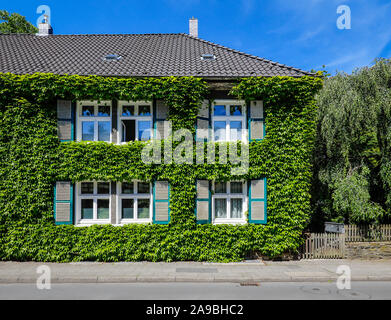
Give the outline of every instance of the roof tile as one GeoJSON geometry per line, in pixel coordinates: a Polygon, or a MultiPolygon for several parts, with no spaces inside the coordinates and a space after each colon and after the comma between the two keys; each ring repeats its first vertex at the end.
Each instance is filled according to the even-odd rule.
{"type": "Polygon", "coordinates": [[[55,35],[43,36],[14,34],[12,35],[0,35],[0,72],[9,72],[17,74],[31,74],[37,72],[48,72],[58,74],[70,74],[132,77],[133,76],[189,76],[223,78],[230,78],[260,76],[279,76],[286,75],[296,77],[313,74],[308,72],[248,54],[185,34],[158,34],[90,35],[55,35]],[[117,61],[105,61],[104,57],[108,54],[117,54],[122,57],[117,61]],[[216,56],[216,60],[201,60],[201,53],[211,53],[216,56]]]}

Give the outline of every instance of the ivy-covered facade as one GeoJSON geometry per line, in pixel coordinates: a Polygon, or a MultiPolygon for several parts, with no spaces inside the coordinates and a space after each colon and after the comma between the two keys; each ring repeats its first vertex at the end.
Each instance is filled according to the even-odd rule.
{"type": "Polygon", "coordinates": [[[67,75],[40,73],[18,75],[4,72],[0,77],[0,152],[3,164],[0,169],[0,256],[2,260],[69,261],[95,260],[100,261],[165,261],[184,260],[207,261],[236,261],[255,254],[275,257],[287,252],[295,252],[301,243],[301,235],[310,215],[311,156],[314,142],[316,106],[313,97],[323,83],[317,76],[271,76],[233,78],[229,80],[194,77],[114,77],[67,75]],[[154,150],[161,150],[161,156],[149,163],[142,157],[148,145],[154,150]],[[248,155],[248,169],[243,171],[232,170],[241,166],[230,157],[231,151],[243,159],[248,155]],[[187,132],[191,134],[191,141],[185,139],[187,132]]]}

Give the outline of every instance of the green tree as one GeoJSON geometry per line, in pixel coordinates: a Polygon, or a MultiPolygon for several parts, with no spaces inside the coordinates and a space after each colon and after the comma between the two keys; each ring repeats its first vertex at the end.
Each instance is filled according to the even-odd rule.
{"type": "Polygon", "coordinates": [[[34,34],[38,32],[38,30],[36,27],[26,20],[26,18],[17,13],[13,13],[9,14],[6,10],[0,10],[0,33],[5,34],[17,33],[34,34]]]}
{"type": "Polygon", "coordinates": [[[381,222],[388,220],[391,205],[391,60],[377,60],[373,66],[356,70],[351,75],[340,73],[333,77],[326,79],[324,87],[317,96],[318,107],[318,132],[314,162],[313,200],[314,208],[313,226],[320,226],[324,220],[329,220],[356,224],[381,222]]]}

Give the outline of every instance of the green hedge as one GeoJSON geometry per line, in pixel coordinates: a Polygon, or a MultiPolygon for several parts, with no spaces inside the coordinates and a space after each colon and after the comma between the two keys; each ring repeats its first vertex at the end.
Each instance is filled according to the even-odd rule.
{"type": "Polygon", "coordinates": [[[134,142],[124,145],[116,145],[102,142],[88,143],[79,142],[61,143],[57,139],[55,98],[78,99],[118,99],[135,100],[164,99],[170,107],[170,117],[175,128],[193,129],[200,102],[207,93],[207,84],[200,79],[190,77],[176,78],[142,79],[65,76],[46,74],[23,75],[0,74],[0,155],[3,160],[0,170],[0,254],[1,260],[70,261],[94,260],[103,261],[164,261],[185,260],[208,261],[237,261],[254,252],[272,257],[297,250],[301,242],[301,232],[309,220],[310,206],[311,154],[314,142],[316,108],[313,97],[323,84],[320,78],[308,77],[297,78],[283,77],[241,79],[232,91],[233,98],[246,99],[263,99],[266,116],[266,138],[260,142],[252,142],[250,146],[250,170],[242,179],[254,179],[266,176],[268,180],[268,223],[264,225],[196,225],[194,215],[196,179],[228,180],[234,178],[229,174],[231,165],[175,165],[147,165],[141,162],[140,155],[144,142],[134,142]],[[136,178],[151,181],[158,178],[169,180],[171,185],[171,221],[169,225],[130,225],[115,227],[110,225],[85,227],[55,226],[53,220],[53,187],[56,180],[76,181],[97,179],[111,181],[122,181],[136,178]]]}

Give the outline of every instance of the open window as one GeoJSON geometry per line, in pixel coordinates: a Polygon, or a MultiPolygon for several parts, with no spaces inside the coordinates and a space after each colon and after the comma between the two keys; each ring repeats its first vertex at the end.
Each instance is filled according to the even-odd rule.
{"type": "Polygon", "coordinates": [[[139,102],[123,101],[118,101],[119,119],[119,132],[120,142],[124,143],[137,140],[142,141],[146,141],[151,139],[152,135],[152,102],[138,101],[139,102]]]}

